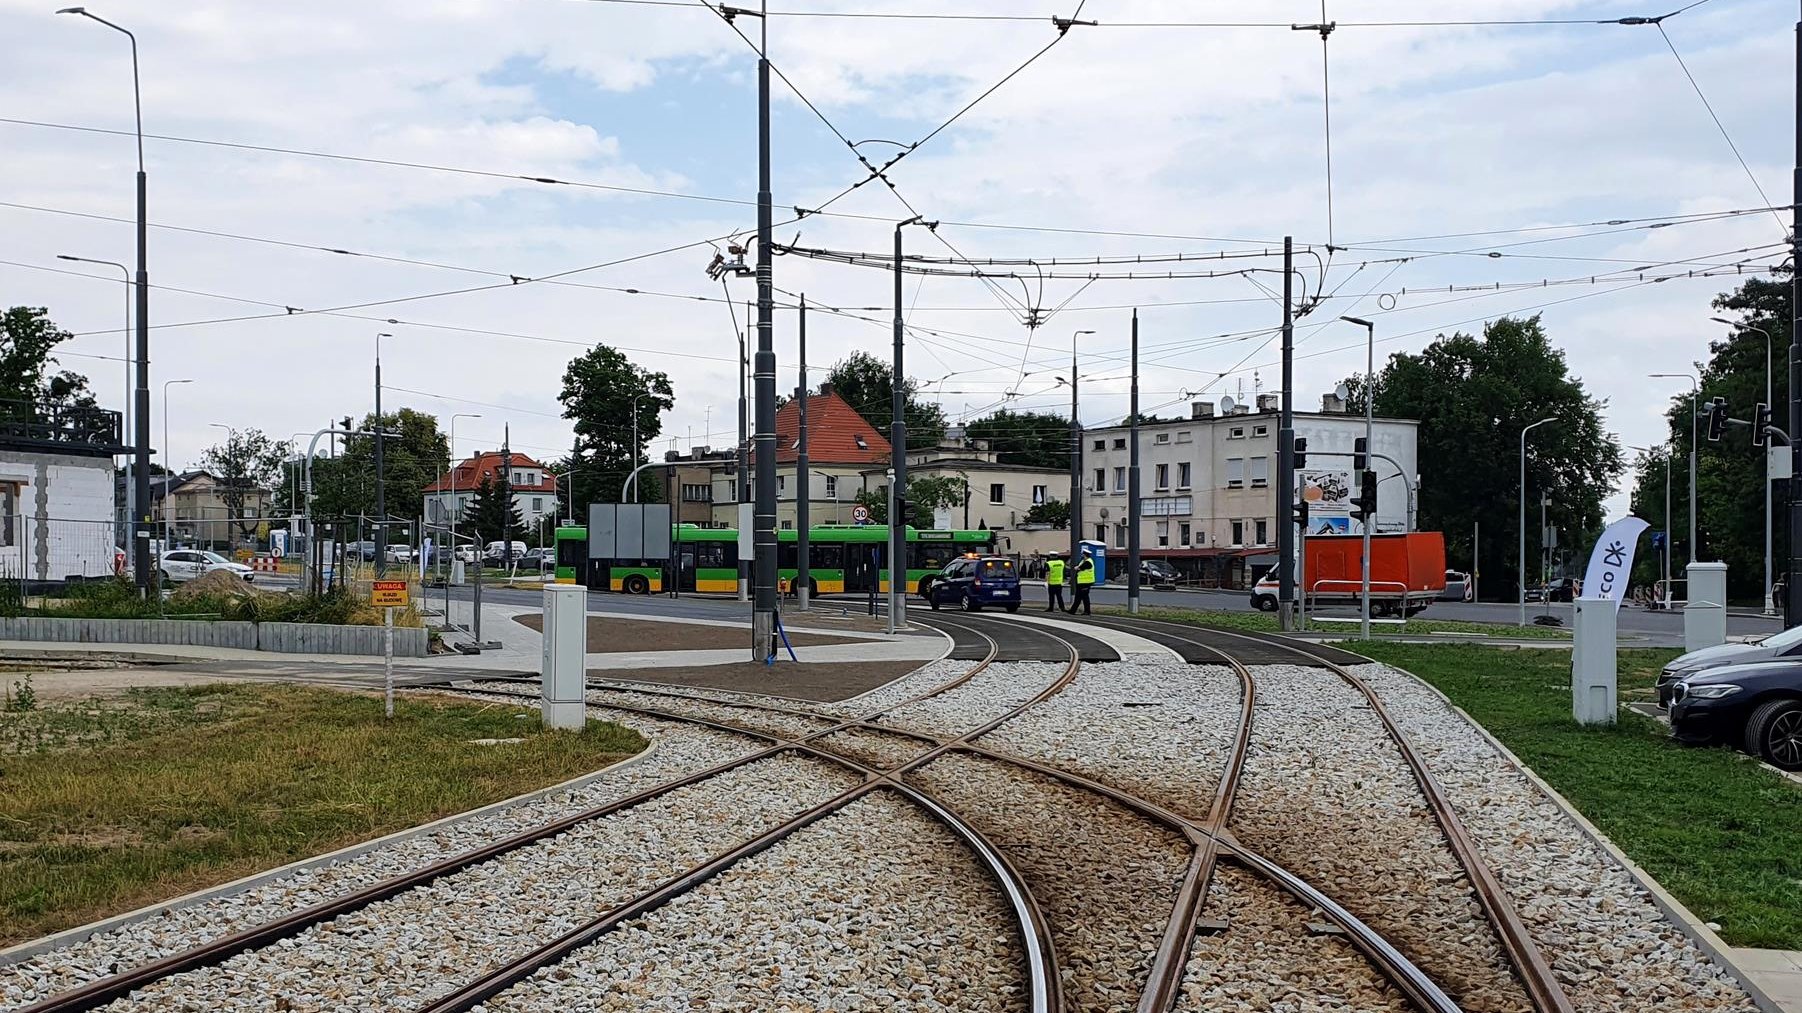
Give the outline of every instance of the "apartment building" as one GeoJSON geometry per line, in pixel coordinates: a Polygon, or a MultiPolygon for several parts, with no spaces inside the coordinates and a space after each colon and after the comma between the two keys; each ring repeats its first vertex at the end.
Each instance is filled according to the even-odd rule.
{"type": "MultiPolygon", "coordinates": [[[[1252,405],[1195,401],[1188,420],[1145,424],[1140,427],[1141,492],[1139,510],[1142,555],[1168,559],[1188,574],[1226,586],[1240,586],[1276,562],[1279,400],[1275,395],[1259,395],[1252,405]]],[[[1308,465],[1297,477],[1310,503],[1310,533],[1356,533],[1362,530],[1350,516],[1349,497],[1355,492],[1351,470],[1354,441],[1364,435],[1364,417],[1346,412],[1344,402],[1328,394],[1319,412],[1295,412],[1296,437],[1308,440],[1308,465]]],[[[1124,551],[1128,533],[1127,499],[1130,428],[1118,426],[1084,431],[1082,448],[1085,497],[1081,518],[1083,535],[1124,551]]],[[[1417,482],[1417,421],[1380,418],[1374,420],[1373,446],[1379,478],[1376,532],[1409,530],[1417,482]]]]}
{"type": "MultiPolygon", "coordinates": [[[[940,509],[933,525],[938,528],[987,529],[997,531],[997,550],[1006,553],[1042,553],[1068,546],[1068,534],[1040,525],[1028,525],[1026,518],[1033,508],[1052,499],[1068,499],[1068,471],[1001,462],[988,441],[969,438],[961,427],[950,427],[937,447],[909,450],[907,457],[909,483],[920,479],[946,477],[962,482],[967,493],[962,504],[940,509]]],[[[872,492],[884,492],[888,486],[887,466],[867,469],[862,474],[862,487],[872,492]]]]}

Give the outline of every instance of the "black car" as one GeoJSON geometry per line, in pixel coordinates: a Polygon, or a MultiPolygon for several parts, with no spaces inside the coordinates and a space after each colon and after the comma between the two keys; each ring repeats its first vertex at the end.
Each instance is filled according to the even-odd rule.
{"type": "Polygon", "coordinates": [[[1802,771],[1802,661],[1772,660],[1706,669],[1683,679],[1671,691],[1670,715],[1673,733],[1680,741],[1695,743],[1727,742],[1786,771],[1802,771]]]}
{"type": "Polygon", "coordinates": [[[922,580],[921,593],[934,611],[945,605],[956,606],[968,611],[978,611],[987,606],[1005,607],[1009,612],[1018,612],[1022,601],[1019,577],[1013,560],[1003,557],[964,557],[947,564],[941,571],[922,580]]]}
{"type": "Polygon", "coordinates": [[[1581,581],[1566,577],[1555,581],[1545,593],[1546,599],[1552,602],[1573,602],[1575,598],[1581,594],[1581,581]]]}
{"type": "Polygon", "coordinates": [[[1674,659],[1663,667],[1656,684],[1660,707],[1669,707],[1676,685],[1686,678],[1704,670],[1734,665],[1742,665],[1782,658],[1802,660],[1802,625],[1753,641],[1730,642],[1689,652],[1674,659]]]}

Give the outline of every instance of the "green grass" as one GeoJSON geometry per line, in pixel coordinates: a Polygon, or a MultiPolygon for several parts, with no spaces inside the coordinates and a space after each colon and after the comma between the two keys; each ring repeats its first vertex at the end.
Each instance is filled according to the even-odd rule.
{"type": "MultiPolygon", "coordinates": [[[[1565,629],[1530,625],[1526,627],[1450,620],[1430,620],[1417,618],[1398,625],[1381,625],[1376,628],[1385,633],[1402,633],[1414,635],[1437,633],[1472,634],[1520,639],[1569,641],[1571,633],[1565,629]]],[[[1276,616],[1270,613],[1243,611],[1221,611],[1161,606],[1141,607],[1140,617],[1190,623],[1251,632],[1277,632],[1279,628],[1276,616]]],[[[1318,629],[1341,633],[1357,628],[1351,623],[1320,624],[1318,629]]],[[[1096,611],[1111,615],[1126,615],[1125,608],[1118,606],[1102,606],[1096,611]]]]}
{"type": "Polygon", "coordinates": [[[542,733],[535,713],[509,705],[417,698],[398,699],[393,721],[383,719],[381,698],[297,687],[234,686],[136,690],[123,697],[82,700],[0,715],[0,946],[27,939],[466,810],[593,771],[645,747],[642,737],[618,725],[593,722],[580,734],[542,733]],[[515,738],[523,742],[480,747],[468,740],[515,738]]]}
{"type": "MultiPolygon", "coordinates": [[[[1361,642],[1347,648],[1410,671],[1431,682],[1488,729],[1699,917],[1720,924],[1722,938],[1736,946],[1802,950],[1802,788],[1726,748],[1687,748],[1674,743],[1661,723],[1625,711],[1618,726],[1605,730],[1581,729],[1571,720],[1568,653],[1501,649],[1469,645],[1414,645],[1361,642]]],[[[1665,650],[1622,650],[1619,679],[1623,700],[1648,696],[1660,666],[1678,652],[1665,650]]]]}

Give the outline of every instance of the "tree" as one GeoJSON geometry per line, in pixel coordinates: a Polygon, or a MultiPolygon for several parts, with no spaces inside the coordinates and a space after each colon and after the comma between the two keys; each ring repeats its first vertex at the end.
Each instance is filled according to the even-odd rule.
{"type": "MultiPolygon", "coordinates": [[[[586,504],[593,502],[618,502],[626,477],[645,460],[640,448],[654,442],[661,432],[661,413],[674,407],[673,388],[666,373],[647,371],[610,346],[599,345],[568,363],[559,398],[566,418],[572,421],[576,438],[571,457],[560,463],[570,476],[572,510],[577,517],[586,516],[586,504]],[[636,406],[638,447],[632,446],[634,405],[636,406]]],[[[640,474],[638,489],[640,502],[662,502],[662,490],[654,468],[640,474]]]]}
{"type": "MultiPolygon", "coordinates": [[[[1736,598],[1762,600],[1764,564],[1764,453],[1750,445],[1747,427],[1730,426],[1720,442],[1707,441],[1704,426],[1698,457],[1697,500],[1698,559],[1726,561],[1730,592],[1736,598]]],[[[1732,418],[1752,420],[1755,405],[1766,400],[1766,337],[1752,328],[1761,328],[1771,334],[1773,425],[1787,430],[1788,380],[1786,362],[1791,326],[1791,287],[1789,277],[1749,280],[1737,290],[1717,296],[1711,304],[1722,316],[1739,319],[1744,326],[1709,344],[1707,362],[1697,363],[1702,401],[1726,397],[1732,418]]],[[[1668,444],[1637,460],[1633,500],[1634,512],[1660,530],[1665,527],[1665,453],[1670,454],[1671,569],[1678,579],[1690,557],[1688,533],[1688,458],[1691,439],[1692,394],[1687,384],[1678,379],[1667,412],[1668,444]]],[[[1773,557],[1787,559],[1788,541],[1780,500],[1773,525],[1773,557]]],[[[1636,565],[1636,573],[1649,576],[1650,571],[1636,565]]]]}
{"type": "Polygon", "coordinates": [[[1036,504],[1027,512],[1024,521],[1028,524],[1047,524],[1058,530],[1064,530],[1068,528],[1070,520],[1070,508],[1066,501],[1051,498],[1042,503],[1036,504]]]}
{"type": "Polygon", "coordinates": [[[968,438],[988,441],[990,449],[997,452],[1000,463],[1021,465],[1051,469],[1068,469],[1070,462],[1072,437],[1068,418],[1054,414],[1029,411],[1017,412],[1002,409],[986,417],[967,423],[964,430],[968,438]]]}
{"type": "Polygon", "coordinates": [[[229,517],[237,521],[240,537],[248,537],[256,531],[256,523],[244,524],[244,504],[253,492],[270,488],[293,449],[286,441],[273,441],[257,428],[244,430],[229,429],[225,442],[206,448],[201,457],[201,466],[218,481],[218,496],[226,505],[229,517]]]}
{"type": "MultiPolygon", "coordinates": [[[[418,517],[423,508],[424,489],[449,468],[449,445],[444,435],[439,431],[437,416],[405,407],[378,418],[372,413],[365,415],[358,429],[391,433],[383,447],[383,481],[386,507],[391,517],[418,517]]],[[[362,480],[348,483],[345,514],[375,514],[374,437],[365,436],[346,437],[334,480],[358,475],[362,480]]],[[[315,464],[315,488],[319,487],[319,464],[315,464]]]]}
{"type": "MultiPolygon", "coordinates": [[[[850,404],[870,425],[887,436],[892,414],[892,367],[868,352],[858,351],[834,364],[827,377],[833,392],[850,404]]],[[[941,407],[920,395],[918,381],[908,377],[903,388],[904,412],[909,447],[928,447],[937,445],[944,436],[946,421],[941,407]]]]}
{"type": "Polygon", "coordinates": [[[84,376],[68,370],[51,372],[57,362],[52,353],[55,347],[74,336],[51,322],[45,308],[15,306],[0,314],[0,393],[0,418],[34,419],[43,414],[30,402],[47,402],[84,408],[96,408],[96,402],[84,376]]]}
{"type": "MultiPolygon", "coordinates": [[[[936,528],[936,511],[940,509],[953,509],[964,503],[968,488],[967,480],[959,474],[912,479],[908,482],[909,524],[917,528],[936,528]]],[[[887,489],[859,490],[853,502],[869,509],[871,523],[887,524],[887,489]]]]}
{"type": "Polygon", "coordinates": [[[468,511],[468,523],[473,526],[478,545],[493,541],[506,541],[521,540],[525,524],[515,501],[511,484],[502,474],[483,475],[477,486],[468,511]]]}
{"type": "MultiPolygon", "coordinates": [[[[1528,446],[1528,560],[1539,558],[1538,505],[1541,492],[1549,497],[1548,523],[1560,528],[1565,546],[1584,545],[1602,526],[1601,504],[1623,469],[1621,451],[1601,423],[1604,404],[1587,393],[1581,381],[1569,375],[1563,353],[1552,347],[1537,316],[1527,319],[1501,318],[1486,325],[1481,338],[1459,333],[1439,337],[1417,354],[1392,354],[1377,378],[1374,407],[1378,415],[1419,420],[1418,455],[1421,480],[1418,527],[1445,532],[1450,566],[1471,560],[1473,524],[1481,527],[1483,545],[1479,567],[1489,588],[1508,586],[1514,581],[1520,493],[1517,466],[1521,428],[1548,416],[1558,421],[1532,431],[1528,446]]],[[[1348,379],[1354,411],[1361,414],[1367,392],[1361,374],[1348,379]]]]}

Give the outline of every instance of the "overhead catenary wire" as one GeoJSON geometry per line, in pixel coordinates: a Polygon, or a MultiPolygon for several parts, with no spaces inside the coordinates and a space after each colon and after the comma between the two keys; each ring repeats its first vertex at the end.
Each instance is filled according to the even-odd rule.
{"type": "MultiPolygon", "coordinates": [[[[1770,205],[1771,201],[1749,166],[1737,145],[1667,32],[1661,20],[1655,25],[1662,39],[1677,62],[1685,77],[1745,174],[1766,205],[1770,205]]],[[[1787,235],[1787,227],[1778,213],[1773,209],[1772,214],[1781,230],[1787,235]]],[[[1694,3],[1675,13],[1692,9],[1700,4],[1694,3]]]]}

